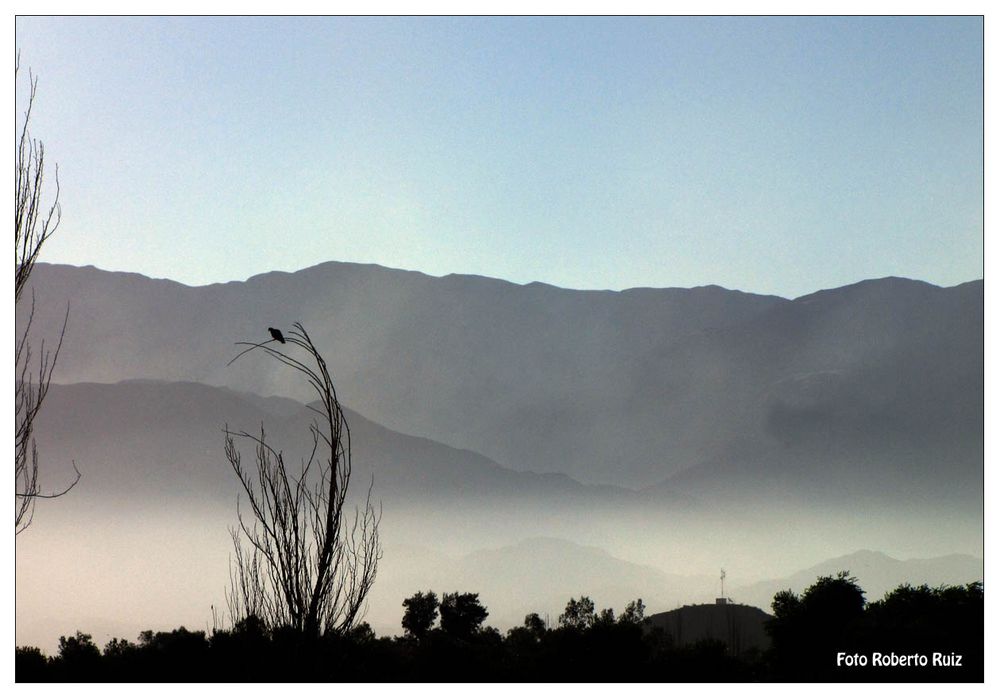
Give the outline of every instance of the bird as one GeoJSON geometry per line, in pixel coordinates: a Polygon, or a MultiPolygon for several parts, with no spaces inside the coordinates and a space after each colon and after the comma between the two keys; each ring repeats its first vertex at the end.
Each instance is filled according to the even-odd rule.
{"type": "Polygon", "coordinates": [[[269,326],[268,330],[273,339],[278,341],[283,344],[287,342],[286,341],[283,336],[282,332],[278,329],[269,326]]]}

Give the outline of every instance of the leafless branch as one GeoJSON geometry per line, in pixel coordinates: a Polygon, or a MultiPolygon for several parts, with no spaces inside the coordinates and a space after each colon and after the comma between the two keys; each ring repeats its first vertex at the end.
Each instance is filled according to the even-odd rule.
{"type": "MultiPolygon", "coordinates": [[[[67,493],[79,482],[81,474],[73,462],[75,477],[71,484],[61,490],[47,493],[41,491],[37,446],[34,434],[37,416],[46,397],[68,324],[69,306],[54,351],[47,350],[43,338],[35,364],[30,335],[35,313],[35,294],[32,288],[30,312],[15,347],[15,533],[20,534],[32,523],[36,500],[58,498],[67,493]]],[[[30,137],[28,126],[37,88],[37,79],[29,74],[30,92],[27,106],[17,140],[15,167],[15,304],[20,300],[44,244],[58,228],[60,219],[58,167],[54,177],[55,191],[50,206],[44,206],[45,156],[43,143],[30,137]]],[[[20,70],[17,58],[15,76],[20,70]]]]}
{"type": "Polygon", "coordinates": [[[55,193],[49,206],[44,205],[45,152],[43,143],[30,137],[28,125],[36,94],[37,80],[33,75],[29,75],[30,93],[17,143],[15,174],[15,300],[19,300],[34,267],[43,245],[57,229],[61,219],[61,209],[59,203],[58,166],[54,176],[55,193]]]}
{"type": "Polygon", "coordinates": [[[375,581],[381,548],[378,532],[381,515],[372,504],[373,480],[363,508],[357,508],[350,528],[345,530],[343,516],[351,475],[350,432],[326,363],[302,325],[297,322],[284,339],[295,349],[283,350],[272,345],[272,341],[235,343],[247,347],[230,362],[258,349],[304,376],[317,395],[321,408],[313,408],[319,418],[309,426],[310,447],[296,474],[288,471],[282,452],[270,444],[262,424],[258,435],[224,428],[226,456],[242,486],[250,510],[246,517],[238,503],[237,512],[238,526],[231,529],[234,545],[227,602],[232,620],[255,617],[271,628],[288,626],[311,635],[349,631],[364,615],[367,597],[375,581]],[[252,471],[244,467],[237,440],[254,448],[256,468],[252,471]]]}

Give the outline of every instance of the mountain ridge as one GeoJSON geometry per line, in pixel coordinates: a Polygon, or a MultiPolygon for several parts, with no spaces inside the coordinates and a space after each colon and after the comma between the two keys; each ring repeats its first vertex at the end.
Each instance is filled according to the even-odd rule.
{"type": "Polygon", "coordinates": [[[833,287],[825,287],[796,296],[785,296],[728,287],[713,283],[701,284],[689,287],[644,285],[619,289],[566,287],[539,280],[521,283],[481,274],[452,272],[440,275],[435,275],[417,270],[393,267],[371,262],[352,262],[336,260],[328,260],[295,270],[272,270],[256,273],[245,278],[199,284],[190,284],[167,277],[158,277],[139,272],[107,269],[90,264],[80,265],[39,261],[36,265],[40,268],[47,267],[97,271],[115,275],[132,276],[155,282],[168,282],[188,289],[197,289],[247,283],[264,279],[273,276],[292,276],[339,266],[365,268],[416,275],[423,278],[441,280],[450,278],[493,281],[516,287],[529,287],[536,286],[563,291],[626,294],[631,292],[717,290],[755,296],[761,296],[790,301],[806,298],[822,292],[839,290],[871,282],[881,282],[897,280],[925,285],[940,289],[951,289],[969,284],[982,283],[984,278],[977,278],[949,285],[941,285],[919,279],[895,275],[867,278],[833,287]]]}
{"type": "Polygon", "coordinates": [[[798,595],[822,576],[832,576],[846,570],[865,591],[867,602],[879,600],[888,592],[902,584],[938,586],[943,585],[962,585],[984,580],[983,558],[966,554],[950,554],[928,557],[897,558],[877,550],[861,549],[856,551],[829,559],[781,578],[768,579],[735,588],[732,592],[734,599],[745,600],[758,606],[767,601],[768,605],[763,609],[770,609],[769,600],[778,591],[790,589],[798,595]]]}
{"type": "Polygon", "coordinates": [[[391,430],[470,450],[524,471],[566,474],[583,483],[642,489],[711,462],[732,461],[742,443],[806,448],[825,430],[827,440],[838,439],[831,455],[863,446],[876,472],[904,468],[900,445],[933,437],[944,455],[959,454],[963,476],[977,468],[974,454],[954,452],[981,441],[983,314],[982,281],[946,288],[899,278],[869,281],[792,300],[710,288],[577,292],[539,284],[519,285],[472,276],[437,277],[351,263],[325,263],[297,273],[264,274],[245,281],[196,288],[88,268],[38,265],[34,277],[39,303],[33,330],[46,337],[59,332],[66,302],[73,304],[56,380],[67,383],[144,378],[190,381],[306,401],[310,397],[276,368],[247,358],[229,367],[236,341],[260,336],[265,328],[302,320],[324,352],[344,402],[391,430]]]}
{"type": "MultiPolygon", "coordinates": [[[[106,470],[112,464],[132,463],[140,468],[128,478],[147,477],[160,470],[157,464],[172,463],[181,457],[192,474],[209,472],[208,462],[222,464],[222,424],[227,423],[231,429],[255,429],[263,423],[271,441],[288,454],[297,454],[290,446],[300,442],[314,416],[306,404],[280,396],[263,397],[237,390],[194,382],[151,379],[130,379],[117,382],[51,383],[45,411],[40,414],[37,429],[41,457],[43,462],[92,464],[106,470]],[[72,457],[75,449],[87,454],[95,448],[94,457],[72,457]],[[197,454],[213,452],[218,451],[203,464],[197,454]],[[115,454],[135,441],[136,450],[115,454]]],[[[431,480],[440,485],[454,484],[454,474],[464,474],[466,478],[509,483],[521,497],[585,494],[632,497],[638,493],[619,487],[585,485],[565,474],[522,471],[509,468],[471,450],[453,447],[428,438],[396,432],[344,406],[345,416],[353,431],[355,458],[362,465],[356,476],[366,479],[370,470],[386,469],[398,478],[405,462],[414,461],[420,469],[446,468],[431,480]],[[397,454],[395,461],[386,454],[397,454]]],[[[81,491],[90,491],[97,484],[104,487],[123,481],[123,476],[90,471],[90,483],[82,483],[81,491]]],[[[202,481],[203,490],[217,492],[217,487],[202,481]]],[[[231,480],[225,468],[221,480],[231,480]]],[[[158,494],[168,498],[170,490],[158,494]]],[[[158,478],[151,482],[164,485],[158,478]]]]}

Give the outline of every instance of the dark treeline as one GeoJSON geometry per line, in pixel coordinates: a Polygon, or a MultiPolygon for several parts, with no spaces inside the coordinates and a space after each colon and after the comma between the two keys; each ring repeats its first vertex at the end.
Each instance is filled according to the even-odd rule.
{"type": "Polygon", "coordinates": [[[629,604],[619,616],[612,609],[597,610],[589,598],[572,599],[552,626],[535,613],[504,635],[484,623],[489,614],[476,593],[417,593],[403,602],[402,637],[377,637],[364,622],[347,632],[312,637],[290,629],[270,629],[252,616],[226,630],[143,632],[136,643],[113,638],[101,651],[86,633],[60,638],[59,653],[50,659],[35,648],[16,649],[16,681],[201,682],[482,682],[869,681],[983,681],[983,584],[937,588],[901,586],[877,602],[867,603],[855,580],[846,574],[820,579],[800,596],[786,590],[774,596],[774,618],[767,624],[772,648],[733,655],[722,641],[707,640],[688,646],[675,645],[668,633],[647,623],[641,599],[629,604]],[[873,667],[875,653],[883,661],[906,655],[927,656],[927,667],[873,667]],[[961,666],[934,666],[933,653],[950,658],[961,655],[961,666]],[[838,653],[867,658],[866,667],[838,662],[838,653]]]}
{"type": "Polygon", "coordinates": [[[774,618],[767,627],[773,644],[769,654],[771,676],[777,679],[796,681],[983,681],[984,637],[984,604],[982,583],[937,587],[901,585],[880,600],[866,604],[863,591],[846,571],[834,577],[822,577],[800,596],[788,591],[778,592],[772,604],[774,618]]]}

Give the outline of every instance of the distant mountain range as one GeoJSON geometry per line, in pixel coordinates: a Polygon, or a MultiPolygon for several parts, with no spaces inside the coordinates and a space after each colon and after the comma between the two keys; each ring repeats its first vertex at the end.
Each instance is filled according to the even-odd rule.
{"type": "Polygon", "coordinates": [[[267,340],[266,328],[302,321],[326,356],[351,426],[354,496],[363,495],[373,475],[385,550],[369,617],[382,632],[397,632],[402,599],[419,589],[480,592],[493,624],[505,629],[533,610],[556,618],[570,596],[590,595],[600,608],[643,597],[650,613],[715,598],[719,566],[731,570],[733,599],[769,610],[774,591],[790,587],[799,592],[819,575],[851,569],[872,600],[900,582],[968,582],[982,577],[983,495],[983,282],[943,288],[901,279],[874,280],[791,300],[714,288],[581,291],[455,275],[439,278],[369,265],[329,263],[292,274],[270,273],[242,282],[195,287],[128,274],[40,263],[31,279],[36,288],[35,338],[54,338],[70,303],[69,330],[36,431],[46,490],[67,483],[75,461],[84,477],[69,496],[39,503],[36,523],[17,539],[18,642],[48,643],[92,620],[95,630],[187,624],[200,629],[223,604],[238,485],[224,456],[222,428],[264,430],[294,464],[307,444],[308,395],[298,378],[256,352],[227,367],[242,339],[267,340]],[[916,552],[927,560],[897,560],[865,550],[779,579],[774,574],[857,549],[916,552]]]}
{"type": "Polygon", "coordinates": [[[842,571],[849,571],[866,593],[866,599],[870,602],[881,599],[886,593],[905,583],[916,585],[926,584],[930,586],[965,584],[984,580],[984,560],[974,556],[957,554],[931,558],[898,560],[878,551],[862,550],[847,555],[828,560],[784,578],[763,581],[734,589],[731,594],[735,601],[760,607],[770,612],[770,604],[776,592],[789,589],[799,595],[821,576],[833,576],[842,571]]]}
{"type": "Polygon", "coordinates": [[[52,337],[69,301],[70,323],[56,375],[59,383],[137,379],[201,382],[262,394],[308,399],[299,382],[262,358],[250,356],[227,368],[238,340],[266,338],[266,328],[302,321],[325,352],[344,402],[382,426],[476,452],[514,470],[565,474],[580,482],[649,487],[711,499],[790,492],[806,498],[899,498],[912,504],[943,501],[981,509],[983,456],[983,283],[976,281],[948,288],[897,278],[867,281],[790,300],[716,288],[580,291],[457,275],[439,278],[371,265],[327,263],[295,273],[267,273],[241,282],[195,287],[123,273],[40,263],[32,278],[38,302],[37,333],[52,337]]]}
{"type": "MultiPolygon", "coordinates": [[[[175,508],[173,520],[159,522],[163,510],[148,506],[132,513],[113,507],[102,511],[95,527],[82,527],[72,513],[80,504],[68,502],[42,519],[18,542],[17,642],[54,650],[57,637],[80,629],[94,634],[101,646],[113,636],[133,639],[142,628],[169,629],[183,624],[198,630],[211,621],[211,603],[223,615],[222,586],[226,579],[227,538],[222,523],[201,517],[192,522],[190,508],[175,508]],[[87,585],[80,585],[80,574],[86,575],[87,585]]],[[[619,613],[630,600],[643,598],[648,615],[666,612],[687,604],[710,604],[718,594],[718,578],[711,574],[679,575],[611,555],[605,549],[551,537],[533,537],[502,546],[451,555],[434,547],[395,542],[388,543],[366,617],[380,634],[401,634],[402,600],[418,591],[476,591],[490,612],[486,623],[504,630],[522,623],[525,615],[535,611],[554,626],[570,597],[590,596],[599,610],[611,606],[619,613]]],[[[737,603],[753,605],[769,613],[774,593],[789,588],[799,593],[820,576],[850,569],[873,601],[900,583],[963,584],[983,579],[983,560],[972,556],[946,556],[931,559],[900,561],[876,552],[860,551],[809,567],[786,578],[739,586],[726,593],[737,603]]]]}
{"type": "MultiPolygon", "coordinates": [[[[651,566],[639,565],[612,555],[598,547],[580,545],[567,540],[548,537],[535,537],[497,548],[483,549],[459,556],[449,556],[428,549],[410,548],[387,552],[392,563],[373,594],[373,610],[380,610],[373,620],[390,629],[398,624],[397,602],[417,591],[476,591],[491,612],[487,623],[502,629],[521,624],[526,613],[538,612],[555,626],[570,597],[590,596],[598,610],[609,607],[620,613],[629,601],[642,597],[648,616],[669,611],[688,604],[712,604],[719,593],[719,578],[713,575],[676,575],[651,566]]],[[[726,594],[736,603],[759,608],[769,614],[775,593],[789,588],[799,594],[820,577],[847,570],[857,579],[871,602],[901,584],[960,585],[983,580],[984,566],[982,558],[966,555],[952,555],[923,559],[898,560],[880,552],[863,550],[821,562],[786,577],[737,586],[726,594]]]]}
{"type": "Polygon", "coordinates": [[[418,547],[386,552],[393,562],[373,594],[373,608],[390,610],[384,625],[398,625],[400,616],[393,615],[401,600],[418,590],[442,592],[465,591],[479,592],[481,600],[491,612],[487,623],[504,630],[523,623],[525,615],[535,611],[555,625],[570,598],[591,597],[598,610],[609,607],[620,613],[629,601],[642,597],[650,609],[672,608],[676,604],[700,598],[711,591],[714,582],[710,576],[691,576],[671,574],[650,566],[639,565],[611,555],[601,548],[580,545],[567,540],[548,537],[534,537],[496,548],[480,549],[464,555],[448,556],[418,547]]]}

